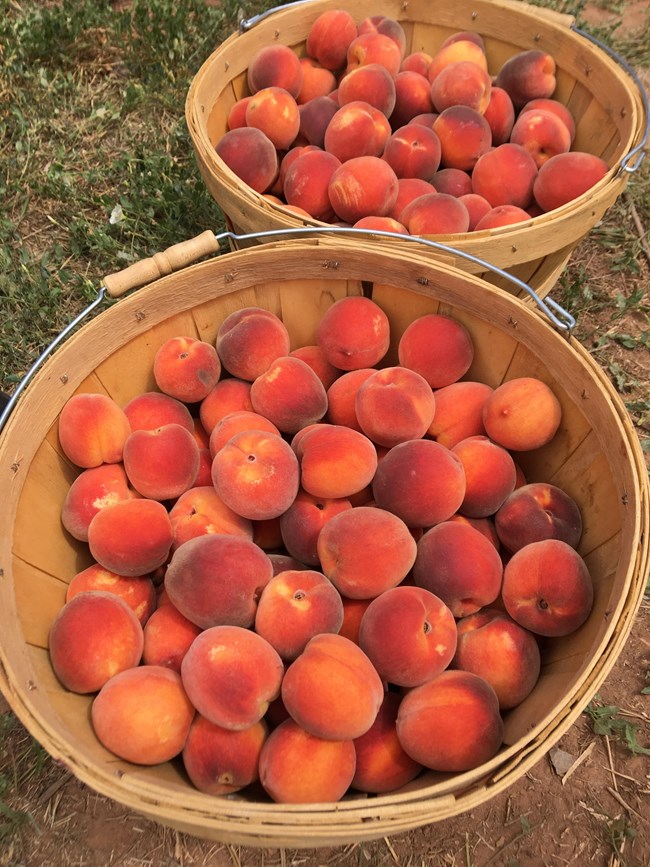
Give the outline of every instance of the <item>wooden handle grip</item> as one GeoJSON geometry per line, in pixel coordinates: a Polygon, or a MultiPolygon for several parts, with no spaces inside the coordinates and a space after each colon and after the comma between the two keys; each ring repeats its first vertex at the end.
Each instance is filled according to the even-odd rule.
{"type": "Polygon", "coordinates": [[[139,288],[162,277],[182,269],[205,255],[213,254],[219,251],[219,243],[212,231],[208,230],[195,237],[171,246],[165,250],[131,265],[120,271],[107,275],[102,283],[110,297],[118,298],[133,289],[139,288]]]}

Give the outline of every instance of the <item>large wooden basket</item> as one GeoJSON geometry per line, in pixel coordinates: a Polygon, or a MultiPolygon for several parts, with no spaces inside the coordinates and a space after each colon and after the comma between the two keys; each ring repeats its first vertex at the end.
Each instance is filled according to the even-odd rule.
{"type": "Polygon", "coordinates": [[[460,814],[498,795],[531,768],[571,726],[608,676],[629,634],[643,594],[648,565],[649,494],[645,465],[635,430],[620,399],[599,367],[575,340],[559,334],[531,306],[475,276],[427,256],[403,252],[398,259],[380,246],[318,236],[235,251],[170,274],[112,305],[71,336],[38,371],[21,395],[0,436],[0,475],[3,493],[0,519],[0,686],[13,711],[44,748],[89,787],[167,826],[205,838],[246,845],[308,847],[342,844],[396,834],[460,814]],[[383,364],[396,364],[396,343],[409,322],[422,313],[440,311],[458,318],[469,329],[477,350],[467,376],[494,385],[521,375],[537,376],[551,385],[562,405],[562,427],[549,445],[520,457],[529,480],[548,480],[564,488],[581,506],[585,528],[580,550],[594,578],[595,604],[588,622],[570,637],[547,642],[539,685],[521,705],[505,715],[505,743],[495,758],[472,771],[448,776],[427,772],[399,791],[378,797],[355,796],[338,802],[299,806],[274,804],[258,793],[215,798],[191,788],[178,761],[154,767],[135,766],[110,755],[96,740],[89,719],[90,698],[65,691],[54,676],[48,656],[48,632],[74,574],[89,564],[87,547],[73,540],[62,528],[60,514],[66,492],[77,472],[64,457],[57,438],[57,418],[67,399],[77,392],[104,392],[123,404],[140,392],[155,388],[151,360],[162,342],[173,335],[191,334],[212,342],[224,317],[241,306],[260,305],[282,316],[296,346],[314,342],[316,325],[325,310],[339,297],[368,294],[386,311],[392,326],[392,344],[383,364]]]}
{"type": "MultiPolygon", "coordinates": [[[[480,31],[484,39],[491,73],[495,73],[506,59],[521,50],[540,49],[550,52],[557,62],[557,88],[555,96],[569,107],[578,122],[574,149],[588,151],[603,158],[611,168],[606,177],[588,192],[563,207],[517,225],[459,235],[435,236],[439,240],[505,269],[525,281],[542,296],[555,284],[575,247],[595,225],[623,191],[636,160],[640,143],[647,136],[644,95],[632,77],[606,52],[572,27],[573,18],[515,0],[461,0],[451,3],[440,0],[375,0],[371,4],[365,0],[313,0],[295,3],[244,25],[248,28],[232,35],[207,58],[192,83],[186,98],[186,119],[202,179],[236,232],[245,233],[323,223],[303,219],[272,203],[242,183],[215,152],[215,144],[227,129],[227,116],[233,104],[247,93],[246,71],[253,54],[264,45],[282,42],[303,56],[306,36],[313,21],[327,9],[346,8],[358,22],[371,15],[385,15],[400,21],[407,35],[407,51],[425,50],[432,53],[449,34],[462,30],[480,31]]],[[[454,264],[512,292],[512,287],[476,263],[458,258],[454,264]]],[[[378,236],[374,243],[392,246],[394,239],[378,236]]]]}

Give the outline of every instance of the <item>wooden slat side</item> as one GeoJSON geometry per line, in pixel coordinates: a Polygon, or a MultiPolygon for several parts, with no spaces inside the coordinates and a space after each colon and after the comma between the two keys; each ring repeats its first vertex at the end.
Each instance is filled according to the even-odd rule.
{"type": "Polygon", "coordinates": [[[44,648],[49,647],[49,633],[52,623],[65,602],[67,583],[54,577],[15,557],[12,566],[17,608],[25,639],[28,644],[44,648]]]}

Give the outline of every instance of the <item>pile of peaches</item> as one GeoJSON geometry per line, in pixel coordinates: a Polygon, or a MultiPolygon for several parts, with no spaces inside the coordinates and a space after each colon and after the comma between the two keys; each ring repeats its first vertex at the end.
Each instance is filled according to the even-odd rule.
{"type": "Polygon", "coordinates": [[[385,16],[371,16],[357,24],[349,12],[339,9],[323,12],[310,27],[302,57],[291,47],[278,43],[262,47],[252,56],[247,72],[248,94],[240,98],[229,111],[227,132],[216,142],[216,153],[238,178],[265,198],[301,216],[337,225],[421,236],[463,233],[514,224],[553,210],[584,194],[606,175],[610,167],[599,156],[573,148],[576,121],[567,107],[553,96],[556,89],[556,60],[548,53],[539,49],[521,51],[507,59],[495,74],[490,74],[482,37],[476,32],[460,31],[447,38],[432,54],[420,50],[405,54],[406,36],[400,22],[385,16]]]}
{"type": "Polygon", "coordinates": [[[565,490],[542,481],[527,482],[517,457],[551,442],[562,420],[561,404],[549,385],[532,375],[511,379],[494,388],[467,377],[476,350],[469,329],[453,317],[431,312],[413,320],[398,339],[398,364],[381,366],[390,345],[390,322],[380,305],[365,296],[348,296],[333,303],[320,319],[314,344],[294,348],[282,319],[262,307],[244,307],[225,316],[213,343],[189,336],[171,337],[158,348],[152,365],[156,389],[139,394],[122,406],[104,393],[77,393],[65,403],[58,420],[60,448],[79,471],[68,491],[60,514],[66,533],[86,544],[92,563],[73,577],[49,635],[50,662],[63,688],[92,696],[91,721],[99,741],[119,758],[143,765],[179,760],[191,784],[206,794],[228,794],[245,788],[281,803],[332,802],[351,790],[373,794],[394,791],[428,769],[451,773],[471,770],[495,756],[503,740],[503,713],[526,699],[539,679],[543,641],[568,635],[586,622],[593,604],[593,581],[577,548],[582,532],[581,510],[565,490]]]}

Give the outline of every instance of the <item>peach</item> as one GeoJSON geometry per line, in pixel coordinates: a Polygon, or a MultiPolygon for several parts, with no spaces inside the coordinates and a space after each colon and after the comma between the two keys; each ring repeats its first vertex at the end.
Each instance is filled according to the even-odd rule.
{"type": "Polygon", "coordinates": [[[415,50],[405,55],[400,66],[400,71],[414,71],[428,79],[428,72],[432,59],[432,55],[428,52],[421,50],[415,50]]]}
{"type": "MultiPolygon", "coordinates": [[[[282,197],[284,194],[284,180],[289,169],[295,160],[302,154],[317,150],[322,150],[322,146],[308,144],[303,145],[295,145],[291,148],[281,157],[278,178],[276,185],[278,189],[278,196],[282,197]]],[[[279,200],[274,204],[280,204],[286,207],[286,203],[283,202],[283,199],[276,196],[279,200]]]]}
{"type": "Polygon", "coordinates": [[[426,531],[417,543],[417,555],[413,570],[415,584],[438,596],[451,610],[455,617],[463,617],[493,603],[497,598],[501,589],[503,568],[499,554],[489,539],[472,526],[449,520],[440,523],[426,531]]]}
{"type": "Polygon", "coordinates": [[[545,51],[537,49],[519,51],[504,62],[497,73],[494,83],[508,92],[516,112],[531,100],[538,98],[548,98],[552,96],[556,87],[556,63],[552,55],[545,51]]]}
{"type": "Polygon", "coordinates": [[[489,102],[483,113],[490,127],[492,134],[492,143],[495,147],[508,141],[515,121],[515,110],[510,97],[506,90],[493,84],[491,88],[489,102]]]}
{"type": "Polygon", "coordinates": [[[533,187],[538,171],[533,157],[521,145],[507,142],[482,155],[475,165],[472,174],[472,191],[486,198],[493,207],[506,204],[513,205],[525,209],[530,205],[533,199],[533,187]]]}
{"type": "Polygon", "coordinates": [[[157,765],[172,759],[181,753],[195,715],[195,711],[184,689],[178,673],[162,666],[143,665],[118,673],[103,686],[91,705],[91,719],[96,736],[105,747],[120,758],[138,765],[157,765]]]}
{"type": "Polygon", "coordinates": [[[485,679],[495,689],[501,711],[518,706],[530,693],[539,679],[541,664],[540,651],[538,641],[532,633],[520,626],[508,615],[496,609],[484,609],[459,620],[457,625],[458,641],[456,653],[451,663],[452,668],[471,672],[485,679]]]}
{"type": "Polygon", "coordinates": [[[418,373],[435,389],[445,387],[459,380],[468,371],[474,356],[474,348],[472,338],[467,328],[458,320],[442,314],[424,314],[412,321],[403,332],[398,342],[398,358],[401,365],[418,373]]]}
{"type": "Polygon", "coordinates": [[[492,387],[482,382],[470,380],[454,382],[434,390],[435,412],[433,420],[428,430],[428,435],[434,438],[440,444],[450,449],[459,442],[468,437],[486,434],[483,424],[483,407],[487,398],[493,391],[492,387]]]}
{"type": "Polygon", "coordinates": [[[586,563],[573,547],[558,539],[546,539],[536,542],[531,542],[512,554],[504,569],[502,597],[507,613],[520,625],[538,635],[549,637],[561,637],[574,632],[586,621],[592,609],[594,594],[593,582],[586,563]]]}
{"type": "Polygon", "coordinates": [[[271,311],[259,307],[249,306],[234,311],[225,318],[219,327],[215,341],[216,349],[222,364],[231,375],[239,379],[252,382],[255,378],[266,371],[275,359],[288,353],[290,348],[290,338],[287,328],[279,317],[271,311]]]}
{"type": "Polygon", "coordinates": [[[51,664],[58,679],[67,690],[81,694],[97,692],[113,676],[119,672],[139,664],[143,648],[143,629],[135,613],[125,600],[113,593],[95,590],[88,590],[74,596],[60,609],[53,622],[49,634],[49,651],[51,664]]]}
{"type": "Polygon", "coordinates": [[[571,145],[575,137],[576,130],[574,117],[571,111],[561,102],[557,99],[551,98],[537,98],[529,101],[519,110],[519,117],[528,111],[541,109],[552,112],[563,121],[569,132],[571,145]]]}
{"type": "Polygon", "coordinates": [[[353,68],[342,77],[339,83],[337,94],[337,100],[340,107],[352,102],[364,102],[372,106],[388,118],[390,118],[395,107],[396,99],[396,89],[393,76],[386,67],[378,63],[371,63],[353,68]]]}
{"type": "Polygon", "coordinates": [[[151,577],[141,576],[128,577],[119,575],[103,568],[100,564],[95,563],[76,574],[69,583],[66,593],[66,603],[79,593],[96,590],[104,592],[113,593],[123,599],[133,611],[141,625],[144,626],[156,608],[157,593],[151,577]]]}
{"type": "Polygon", "coordinates": [[[346,61],[347,59],[346,73],[360,66],[376,63],[385,67],[393,77],[399,72],[402,58],[402,51],[399,45],[388,35],[378,32],[366,32],[359,35],[352,40],[348,47],[346,61]]]}
{"type": "Polygon", "coordinates": [[[460,459],[464,467],[466,483],[465,496],[459,510],[462,514],[476,518],[482,518],[495,514],[509,495],[513,492],[516,480],[516,470],[513,458],[507,450],[493,442],[486,436],[479,435],[466,438],[453,446],[452,450],[460,459]]]}
{"type": "Polygon", "coordinates": [[[540,168],[534,181],[533,194],[535,202],[546,212],[556,209],[574,200],[588,192],[591,188],[605,177],[609,170],[607,163],[596,155],[580,151],[554,155],[540,168]]]}
{"type": "Polygon", "coordinates": [[[555,485],[545,482],[533,482],[516,488],[506,499],[495,515],[495,528],[500,541],[508,551],[513,553],[528,544],[545,539],[558,539],[577,549],[582,534],[583,524],[581,511],[576,501],[562,489],[555,485]]]}
{"type": "Polygon", "coordinates": [[[387,216],[383,217],[373,216],[368,216],[360,219],[352,227],[356,229],[362,229],[371,232],[390,232],[394,234],[404,234],[408,235],[409,233],[405,226],[399,222],[387,216]]]}
{"type": "Polygon", "coordinates": [[[279,574],[281,572],[289,570],[309,569],[308,565],[304,564],[288,554],[275,552],[269,552],[268,556],[272,564],[273,571],[273,575],[279,574]]]}
{"type": "Polygon", "coordinates": [[[290,93],[293,98],[297,97],[303,84],[303,70],[297,55],[289,46],[278,43],[261,46],[254,53],[249,62],[247,70],[247,82],[250,93],[254,94],[265,88],[272,87],[282,88],[290,93]]]}
{"type": "Polygon", "coordinates": [[[77,466],[85,469],[99,466],[103,463],[121,463],[124,445],[131,431],[129,421],[122,408],[111,398],[104,394],[80,393],[69,398],[64,405],[58,418],[58,434],[60,446],[68,459],[77,466]]]}
{"type": "Polygon", "coordinates": [[[348,11],[341,9],[332,9],[321,13],[310,26],[307,34],[305,47],[307,55],[319,62],[325,68],[334,71],[340,70],[346,65],[348,47],[358,33],[357,23],[348,11]]]}
{"type": "Polygon", "coordinates": [[[101,509],[91,521],[88,530],[88,544],[92,557],[106,569],[127,577],[140,576],[152,572],[167,562],[173,540],[173,532],[169,515],[163,504],[158,501],[144,498],[136,498],[119,502],[101,509]]]}
{"type": "Polygon", "coordinates": [[[199,448],[193,435],[186,428],[176,424],[168,424],[154,430],[138,430],[131,433],[124,446],[124,467],[130,483],[142,496],[155,500],[165,500],[177,498],[194,485],[199,467],[199,448]]]}
{"type": "Polygon", "coordinates": [[[258,767],[261,750],[268,734],[268,727],[263,720],[243,730],[230,730],[214,724],[198,713],[192,723],[182,750],[182,761],[185,770],[195,788],[210,795],[227,795],[242,789],[258,780],[258,767]]]}
{"type": "Polygon", "coordinates": [[[373,599],[351,599],[342,595],[343,609],[343,623],[338,633],[357,644],[359,643],[359,633],[361,620],[372,600],[373,599]]]}
{"type": "Polygon", "coordinates": [[[208,486],[212,484],[211,475],[212,456],[208,448],[199,448],[199,469],[194,482],[194,486],[208,486]]]}
{"type": "Polygon", "coordinates": [[[254,627],[255,631],[269,642],[285,662],[293,661],[303,652],[308,641],[316,635],[323,633],[338,633],[343,621],[343,605],[340,594],[321,571],[301,569],[284,571],[272,577],[262,592],[258,603],[254,627]]]}
{"type": "Polygon", "coordinates": [[[216,424],[226,415],[232,412],[243,410],[253,411],[250,395],[251,382],[234,377],[221,379],[201,403],[199,409],[200,420],[209,436],[216,424]]]}
{"type": "Polygon", "coordinates": [[[492,145],[491,130],[486,118],[475,109],[465,105],[451,105],[439,113],[432,126],[440,141],[441,147],[441,167],[451,167],[469,171],[473,170],[480,157],[489,151],[492,145]]]}
{"type": "Polygon", "coordinates": [[[277,150],[284,150],[290,148],[298,134],[300,126],[300,112],[295,98],[288,91],[281,87],[269,86],[255,92],[246,108],[246,122],[248,128],[256,128],[266,135],[277,150]]]}
{"type": "Polygon", "coordinates": [[[502,204],[492,208],[485,214],[481,218],[474,227],[474,231],[479,231],[501,227],[524,222],[530,219],[530,214],[525,210],[515,205],[509,204],[502,204]]]}
{"type": "Polygon", "coordinates": [[[268,419],[259,413],[249,410],[241,410],[226,414],[220,419],[213,428],[209,438],[209,448],[212,458],[234,435],[244,431],[258,430],[281,436],[280,430],[268,419]]]}
{"type": "Polygon", "coordinates": [[[227,130],[230,130],[247,126],[245,115],[247,106],[251,98],[251,94],[246,96],[241,98],[235,102],[228,113],[227,124],[227,130]]]}
{"type": "Polygon", "coordinates": [[[280,518],[280,527],[283,544],[289,554],[301,563],[318,568],[320,562],[317,550],[317,540],[322,527],[332,517],[342,511],[353,508],[350,501],[344,498],[330,498],[316,497],[304,490],[299,491],[294,501],[280,518]]]}
{"type": "Polygon", "coordinates": [[[380,157],[383,152],[387,141],[392,131],[389,121],[383,112],[366,102],[355,100],[339,107],[331,119],[325,130],[323,141],[324,148],[343,163],[364,156],[380,157]]]}
{"type": "Polygon", "coordinates": [[[195,428],[194,421],[188,407],[181,401],[160,392],[151,391],[138,394],[126,403],[123,408],[128,419],[132,432],[139,430],[154,430],[168,424],[179,424],[194,434],[195,428]]]}
{"type": "Polygon", "coordinates": [[[362,383],[378,369],[371,367],[362,367],[354,370],[347,371],[337,378],[327,390],[328,406],[326,421],[330,423],[361,431],[355,409],[356,395],[362,383]]]}
{"type": "Polygon", "coordinates": [[[461,41],[464,42],[469,41],[474,43],[483,50],[485,50],[485,46],[483,38],[480,34],[474,31],[461,30],[454,32],[444,39],[440,46],[440,49],[444,48],[453,43],[461,41]]]}
{"type": "Polygon", "coordinates": [[[324,423],[306,432],[298,443],[292,443],[300,464],[300,479],[302,488],[314,497],[333,499],[349,498],[362,491],[370,484],[377,467],[377,451],[370,439],[360,432],[343,426],[324,423]]]}
{"type": "MultiPolygon", "coordinates": [[[[305,147],[324,149],[325,132],[332,118],[340,108],[339,103],[325,95],[315,97],[299,105],[300,121],[299,135],[308,143],[305,147]]],[[[281,161],[280,172],[280,178],[282,182],[282,189],[284,189],[284,178],[286,174],[286,169],[283,175],[283,165],[286,158],[281,161]]],[[[300,147],[294,146],[288,151],[287,155],[300,147]]]]}
{"type": "Polygon", "coordinates": [[[257,519],[252,521],[253,531],[253,541],[262,549],[268,553],[281,549],[283,545],[280,527],[280,516],[268,519],[257,519]]]}
{"type": "Polygon", "coordinates": [[[306,804],[339,801],[350,786],[356,766],[356,753],[352,740],[327,740],[309,733],[291,719],[286,719],[275,728],[268,737],[261,751],[259,762],[259,779],[265,791],[274,802],[283,803],[306,804]]]}
{"type": "Polygon", "coordinates": [[[202,629],[182,615],[172,603],[167,602],[156,609],[152,614],[144,626],[144,642],[142,660],[144,664],[164,666],[180,673],[182,660],[195,638],[201,633],[202,629]]]}
{"type": "Polygon", "coordinates": [[[468,525],[482,533],[494,546],[498,552],[501,548],[501,544],[495,528],[494,516],[487,516],[483,518],[475,518],[464,515],[459,512],[453,515],[449,520],[450,521],[468,525]]]}
{"type": "Polygon", "coordinates": [[[397,586],[408,574],[415,561],[417,550],[416,543],[407,526],[399,517],[384,509],[372,506],[359,506],[348,510],[344,510],[324,524],[318,537],[317,548],[322,571],[343,596],[353,599],[374,598],[397,586]]]}
{"type": "Polygon", "coordinates": [[[485,68],[470,60],[461,60],[447,65],[436,75],[430,86],[430,92],[431,100],[434,110],[439,113],[454,105],[465,105],[484,115],[491,96],[492,80],[489,74],[485,68]]]}
{"type": "MultiPolygon", "coordinates": [[[[260,129],[254,126],[243,126],[228,131],[220,137],[215,147],[216,153],[230,171],[245,184],[257,192],[264,193],[272,186],[277,176],[279,167],[277,151],[274,142],[260,129]]],[[[246,124],[250,105],[250,101],[246,107],[246,124]]],[[[299,127],[299,115],[296,128],[296,134],[299,127]]]]}
{"type": "Polygon", "coordinates": [[[505,382],[498,386],[485,402],[483,413],[483,422],[487,436],[506,449],[514,451],[525,451],[539,448],[551,441],[558,429],[562,418],[562,409],[557,397],[546,383],[535,377],[519,377],[505,382]]]}
{"type": "Polygon", "coordinates": [[[332,175],[329,187],[330,201],[337,217],[346,222],[353,224],[363,217],[371,215],[384,216],[389,213],[396,201],[398,189],[398,178],[389,164],[376,156],[366,155],[346,160],[332,175]]]}
{"type": "Polygon", "coordinates": [[[226,505],[220,497],[211,482],[210,485],[195,486],[181,494],[169,511],[173,534],[172,552],[185,542],[200,535],[217,533],[238,536],[252,540],[253,530],[251,521],[239,515],[226,505]]]}
{"type": "MultiPolygon", "coordinates": [[[[251,401],[254,411],[266,416],[282,433],[289,434],[295,433],[307,425],[317,422],[325,415],[327,408],[327,395],[321,380],[310,366],[298,357],[287,355],[276,359],[266,371],[255,379],[251,387],[251,401]]],[[[280,449],[276,442],[273,448],[280,449]]],[[[270,443],[270,436],[265,441],[270,443]]]]}
{"type": "Polygon", "coordinates": [[[406,35],[403,27],[397,20],[385,15],[373,15],[365,18],[358,24],[358,34],[361,35],[367,33],[379,33],[390,37],[397,45],[402,55],[404,54],[406,43],[406,35]]]}
{"type": "Polygon", "coordinates": [[[361,620],[359,632],[359,645],[371,661],[382,679],[397,686],[412,688],[426,682],[448,667],[456,651],[457,637],[455,620],[450,608],[438,597],[422,587],[404,585],[387,590],[371,602],[361,620]]]}
{"type": "Polygon", "coordinates": [[[401,696],[393,692],[387,692],[385,696],[374,723],[367,732],[354,740],[356,756],[356,767],[351,786],[359,791],[375,794],[382,794],[394,791],[416,778],[422,770],[422,766],[406,754],[402,748],[397,737],[396,722],[401,696]]]}
{"type": "Polygon", "coordinates": [[[164,584],[169,600],[191,622],[204,629],[219,625],[253,626],[259,594],[272,576],[272,565],[264,551],[251,540],[224,534],[207,534],[187,541],[174,552],[165,575],[164,584]]]}
{"type": "Polygon", "coordinates": [[[484,679],[472,673],[458,670],[447,670],[407,693],[400,704],[396,724],[398,739],[406,753],[425,767],[445,773],[462,772],[476,768],[496,755],[503,740],[503,721],[499,712],[498,698],[492,686],[484,679]]]}
{"type": "Polygon", "coordinates": [[[418,197],[405,206],[401,213],[402,219],[411,235],[433,235],[463,233],[467,231],[469,226],[469,213],[463,203],[457,198],[444,193],[435,193],[418,197]]]}
{"type": "Polygon", "coordinates": [[[417,116],[434,112],[431,96],[431,87],[426,75],[414,70],[405,69],[402,67],[401,71],[394,77],[395,103],[390,119],[392,128],[397,129],[407,124],[417,116]]]}
{"type": "Polygon", "coordinates": [[[365,653],[351,641],[334,633],[323,633],[310,639],[302,653],[287,667],[281,686],[282,700],[291,718],[309,733],[325,740],[344,741],[358,737],[366,732],[374,721],[382,701],[384,692],[382,681],[365,653]]]}
{"type": "Polygon", "coordinates": [[[435,401],[432,390],[425,378],[415,371],[403,366],[393,366],[381,369],[371,375],[359,388],[355,402],[355,412],[362,431],[374,443],[389,448],[407,440],[418,439],[425,435],[434,417],[435,401]]]}
{"type": "MultiPolygon", "coordinates": [[[[329,196],[329,184],[334,173],[341,165],[341,161],[331,153],[324,151],[312,151],[302,155],[292,163],[286,174],[284,185],[284,192],[287,203],[300,207],[315,219],[329,223],[334,217],[334,213],[329,196]]],[[[280,354],[288,355],[288,350],[280,354]]]]}
{"type": "Polygon", "coordinates": [[[429,82],[433,83],[441,71],[450,64],[458,62],[473,62],[487,72],[487,60],[484,48],[472,37],[457,38],[442,45],[433,55],[428,71],[429,82]]]}
{"type": "Polygon", "coordinates": [[[371,299],[359,295],[342,298],[336,301],[325,311],[318,325],[316,335],[317,343],[322,349],[327,359],[339,370],[348,371],[364,368],[372,368],[382,359],[388,350],[390,339],[390,324],[387,316],[378,304],[371,299]]]}
{"type": "Polygon", "coordinates": [[[270,702],[279,696],[284,672],[282,660],[269,642],[250,629],[232,625],[218,625],[206,629],[198,635],[183,658],[181,665],[181,676],[184,688],[197,711],[214,724],[232,730],[241,730],[254,725],[262,719],[270,702]]]}
{"type": "Polygon", "coordinates": [[[439,167],[441,156],[440,142],[435,132],[427,127],[415,124],[408,124],[395,130],[386,143],[383,158],[393,169],[398,178],[418,178],[427,181],[439,167]]]}
{"type": "Polygon", "coordinates": [[[471,192],[472,188],[471,174],[463,169],[449,167],[440,169],[433,174],[430,179],[430,183],[434,186],[436,192],[443,193],[459,198],[471,192]]]}
{"type": "Polygon", "coordinates": [[[432,128],[435,121],[438,116],[438,113],[432,111],[430,112],[425,112],[414,116],[408,123],[420,124],[430,128],[432,128]]]}
{"type": "Polygon", "coordinates": [[[539,169],[550,157],[560,153],[567,153],[571,146],[571,136],[568,128],[565,123],[556,113],[543,109],[530,109],[517,117],[511,132],[510,141],[523,147],[530,153],[539,169]]]}
{"type": "Polygon", "coordinates": [[[490,204],[484,197],[472,192],[459,196],[459,200],[464,204],[467,209],[469,216],[469,222],[468,231],[473,231],[479,222],[492,208],[490,204]]]}
{"type": "Polygon", "coordinates": [[[216,384],[221,374],[221,364],[215,348],[211,343],[189,336],[178,336],[167,340],[161,345],[154,356],[153,365],[154,377],[159,390],[180,401],[187,403],[200,402],[216,384]]]}
{"type": "Polygon", "coordinates": [[[405,206],[414,199],[422,195],[434,193],[437,191],[432,183],[426,180],[419,178],[398,178],[398,192],[395,204],[387,216],[401,223],[401,213],[405,206]]]}
{"type": "Polygon", "coordinates": [[[462,463],[449,449],[433,441],[424,439],[408,441],[395,446],[384,455],[378,465],[372,484],[372,490],[377,506],[392,512],[403,520],[409,528],[431,527],[449,518],[457,512],[465,494],[465,479],[462,463]]]}
{"type": "Polygon", "coordinates": [[[314,99],[327,96],[336,88],[336,78],[332,70],[326,68],[308,56],[304,56],[299,59],[302,71],[302,85],[296,97],[296,101],[300,106],[308,103],[314,99]]]}
{"type": "Polygon", "coordinates": [[[327,360],[321,347],[316,344],[306,344],[291,351],[288,355],[299,358],[304,361],[312,368],[319,378],[327,391],[334,382],[342,374],[339,370],[327,360]]]}
{"type": "Polygon", "coordinates": [[[130,486],[122,462],[112,464],[104,464],[83,470],[72,483],[67,491],[61,511],[61,520],[64,527],[73,537],[81,541],[87,541],[90,521],[101,508],[139,495],[130,486]]]}

